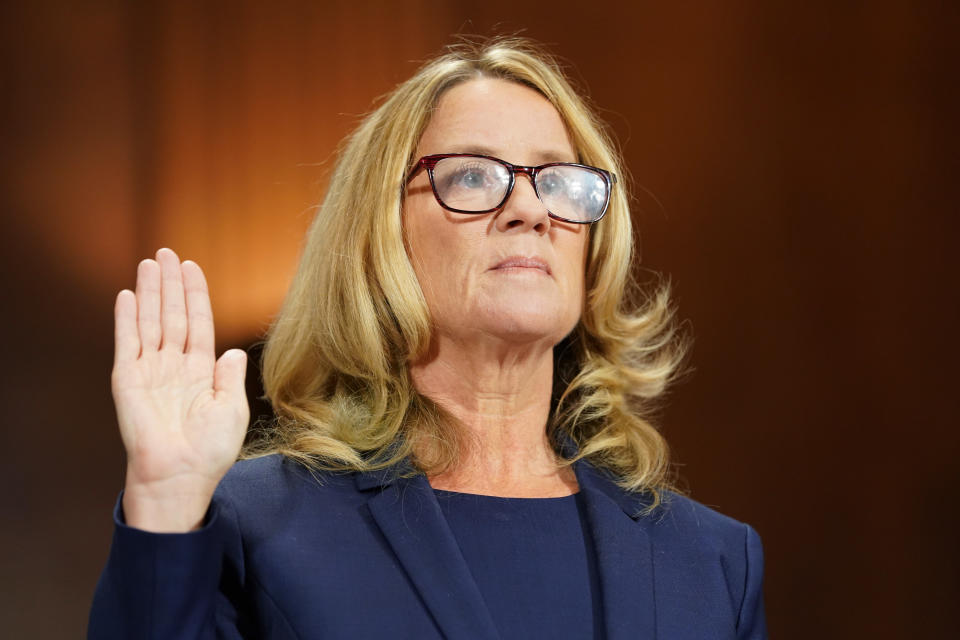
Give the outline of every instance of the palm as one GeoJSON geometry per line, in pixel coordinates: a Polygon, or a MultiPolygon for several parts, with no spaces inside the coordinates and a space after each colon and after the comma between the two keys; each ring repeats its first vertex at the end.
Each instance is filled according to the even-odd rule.
{"type": "Polygon", "coordinates": [[[196,487],[198,492],[211,491],[236,458],[244,439],[249,413],[243,388],[244,356],[236,350],[225,353],[219,361],[215,359],[212,315],[205,280],[198,266],[189,262],[181,264],[173,251],[160,250],[155,261],[145,261],[139,266],[136,295],[126,290],[118,296],[116,308],[116,349],[112,385],[122,439],[128,454],[128,485],[163,489],[173,485],[196,487]]]}
{"type": "Polygon", "coordinates": [[[214,362],[211,358],[157,351],[128,363],[117,363],[114,393],[120,421],[127,426],[122,433],[128,452],[141,465],[139,469],[144,482],[208,467],[215,473],[233,462],[242,443],[246,419],[246,405],[216,397],[213,390],[214,362]]]}

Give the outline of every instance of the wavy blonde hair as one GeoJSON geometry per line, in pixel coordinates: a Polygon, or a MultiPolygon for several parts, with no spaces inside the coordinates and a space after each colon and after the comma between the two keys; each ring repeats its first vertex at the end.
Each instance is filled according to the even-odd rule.
{"type": "Polygon", "coordinates": [[[363,471],[387,467],[408,459],[419,472],[436,473],[456,464],[462,448],[461,433],[452,417],[413,387],[408,368],[430,345],[431,325],[426,303],[405,249],[401,221],[402,187],[421,136],[441,95],[457,84],[482,76],[503,79],[534,88],[551,102],[567,126],[579,162],[606,168],[620,177],[604,220],[592,227],[586,270],[584,310],[577,328],[555,348],[554,406],[548,428],[556,443],[572,443],[575,453],[558,459],[562,466],[582,457],[612,472],[625,489],[652,492],[655,505],[662,490],[671,486],[667,443],[649,421],[650,406],[675,374],[684,349],[674,324],[666,285],[650,295],[642,295],[631,274],[633,238],[623,164],[600,120],[567,80],[556,61],[525,39],[501,38],[490,42],[461,42],[428,63],[387,97],[344,142],[326,195],[309,230],[299,267],[281,310],[268,332],[263,361],[264,386],[277,417],[244,452],[247,457],[277,452],[318,468],[363,471]]]}

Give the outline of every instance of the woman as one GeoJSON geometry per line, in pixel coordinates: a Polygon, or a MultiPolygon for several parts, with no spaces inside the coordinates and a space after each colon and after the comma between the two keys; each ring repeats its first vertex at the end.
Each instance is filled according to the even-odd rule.
{"type": "Polygon", "coordinates": [[[426,65],[370,115],[347,142],[308,238],[299,270],[267,341],[263,381],[278,418],[274,427],[235,464],[247,427],[243,351],[228,351],[215,361],[209,302],[201,269],[165,249],[139,266],[136,293],[121,291],[116,303],[116,354],[112,385],[129,466],[109,561],[97,590],[90,625],[91,638],[360,638],[390,635],[407,638],[765,638],[761,588],[762,554],[754,531],[669,491],[667,446],[642,415],[670,378],[680,357],[663,291],[636,308],[624,299],[630,283],[631,226],[620,165],[600,126],[551,61],[522,41],[502,40],[482,46],[463,45],[426,65]]]}

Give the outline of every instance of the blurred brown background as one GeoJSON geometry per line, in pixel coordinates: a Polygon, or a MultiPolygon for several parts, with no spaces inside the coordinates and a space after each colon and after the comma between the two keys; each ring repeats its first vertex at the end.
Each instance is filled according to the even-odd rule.
{"type": "Polygon", "coordinates": [[[109,392],[113,296],[133,284],[136,262],[167,245],[204,266],[211,280],[221,347],[255,344],[282,298],[313,206],[321,197],[337,143],[373,103],[458,33],[490,34],[522,30],[567,60],[620,138],[634,180],[645,267],[672,276],[681,312],[695,334],[694,375],[675,390],[661,419],[694,497],[758,528],[767,549],[766,596],[772,638],[943,638],[953,633],[960,586],[957,502],[957,283],[953,261],[959,228],[956,209],[956,16],[950,3],[717,1],[685,3],[515,2],[100,1],[39,0],[0,8],[2,60],[2,171],[3,427],[0,635],[6,638],[82,638],[89,601],[111,537],[110,511],[122,479],[122,459],[109,392]]]}

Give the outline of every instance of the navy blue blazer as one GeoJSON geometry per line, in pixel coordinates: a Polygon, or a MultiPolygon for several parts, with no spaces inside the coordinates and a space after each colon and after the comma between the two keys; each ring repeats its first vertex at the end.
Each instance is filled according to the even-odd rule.
{"type": "MultiPolygon", "coordinates": [[[[96,590],[88,632],[89,639],[232,639],[393,638],[497,640],[498,633],[426,477],[398,478],[396,472],[313,474],[301,465],[276,455],[237,463],[219,485],[203,528],[186,534],[152,534],[124,526],[120,507],[108,562],[96,590]]],[[[607,640],[635,638],[667,640],[766,639],[762,592],[762,548],[755,530],[677,494],[651,515],[642,515],[643,497],[625,492],[589,463],[581,461],[573,466],[583,495],[596,554],[607,640]]]]}

